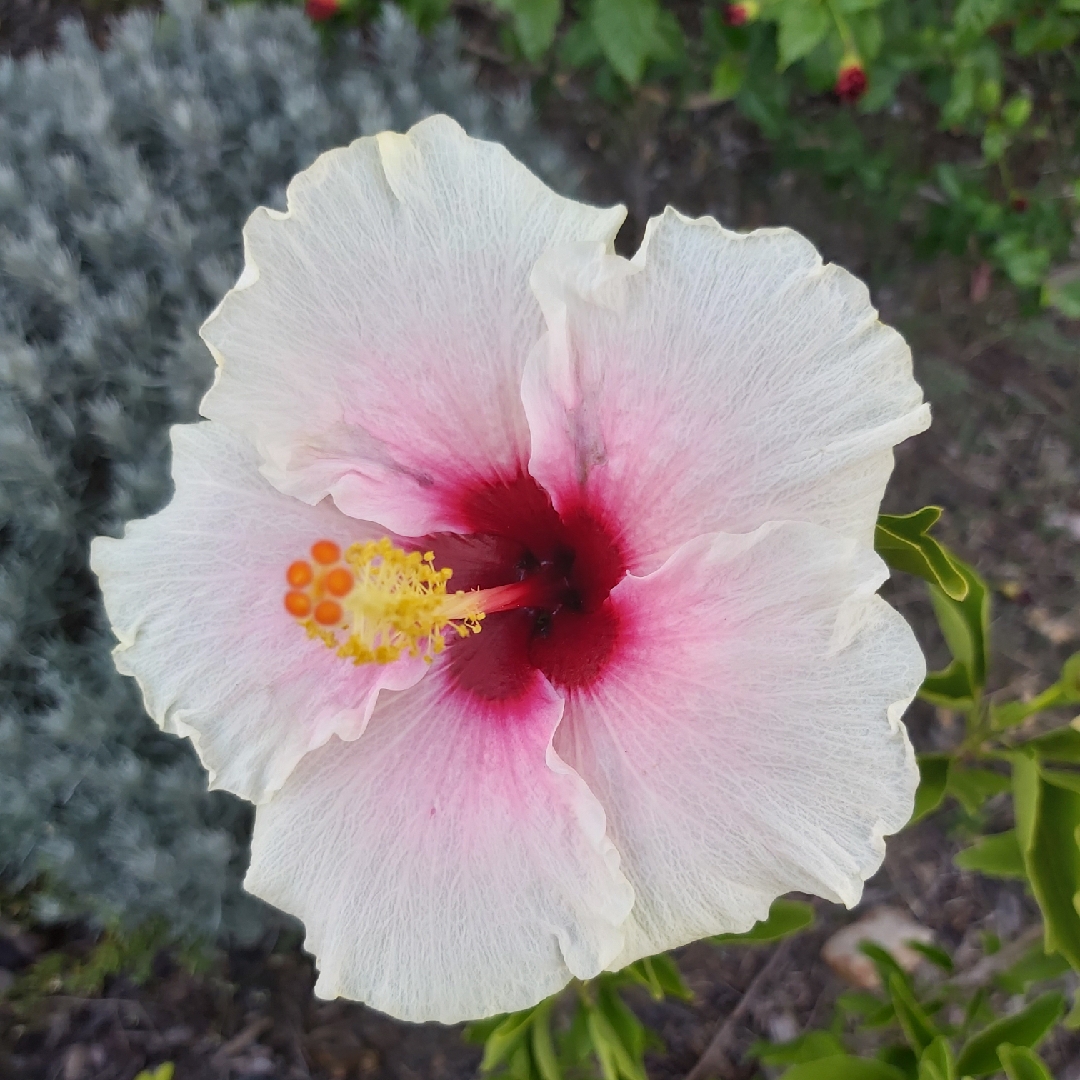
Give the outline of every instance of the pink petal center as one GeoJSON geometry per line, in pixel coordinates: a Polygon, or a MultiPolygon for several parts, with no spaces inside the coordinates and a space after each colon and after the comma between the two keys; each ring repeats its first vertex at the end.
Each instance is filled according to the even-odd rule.
{"type": "Polygon", "coordinates": [[[619,635],[618,619],[607,597],[627,570],[614,529],[585,506],[576,507],[559,516],[543,488],[532,478],[523,474],[510,482],[498,481],[471,488],[461,494],[453,510],[473,528],[466,534],[435,534],[422,540],[435,554],[435,565],[454,568],[453,589],[489,588],[524,580],[537,582],[537,605],[487,616],[480,634],[452,642],[449,668],[461,688],[487,700],[514,700],[529,686],[531,670],[538,669],[560,690],[582,690],[600,676],[616,647],[619,635]]]}

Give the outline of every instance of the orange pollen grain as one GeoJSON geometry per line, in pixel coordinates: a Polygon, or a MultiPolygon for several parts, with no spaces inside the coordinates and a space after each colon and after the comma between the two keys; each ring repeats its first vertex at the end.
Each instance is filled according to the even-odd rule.
{"type": "Polygon", "coordinates": [[[345,597],[352,589],[354,580],[350,571],[342,567],[338,567],[329,571],[324,580],[325,589],[330,595],[338,597],[345,597]]]}
{"type": "Polygon", "coordinates": [[[338,561],[341,555],[341,549],[335,542],[323,539],[316,542],[312,545],[311,554],[314,561],[322,565],[330,565],[338,561]]]}
{"type": "Polygon", "coordinates": [[[323,600],[314,608],[314,618],[317,623],[326,626],[332,626],[338,624],[343,618],[343,608],[336,600],[323,600]]]}
{"type": "Polygon", "coordinates": [[[313,572],[312,568],[308,562],[301,560],[292,563],[288,568],[286,574],[286,579],[289,585],[294,588],[299,589],[311,584],[313,577],[313,572]]]}
{"type": "Polygon", "coordinates": [[[311,612],[311,602],[309,598],[305,593],[296,591],[291,591],[285,594],[285,606],[288,613],[298,618],[303,618],[308,616],[311,612]]]}

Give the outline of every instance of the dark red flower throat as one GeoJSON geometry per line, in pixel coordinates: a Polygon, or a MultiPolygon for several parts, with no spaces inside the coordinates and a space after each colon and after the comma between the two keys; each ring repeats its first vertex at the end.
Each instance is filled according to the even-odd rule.
{"type": "Polygon", "coordinates": [[[453,568],[450,591],[489,588],[526,580],[536,584],[535,605],[487,615],[480,633],[450,642],[450,671],[461,687],[486,699],[515,699],[526,689],[533,669],[539,669],[558,689],[582,690],[598,677],[613,652],[618,636],[618,619],[607,597],[627,569],[611,528],[582,506],[559,516],[545,491],[528,475],[509,482],[491,483],[466,491],[454,509],[470,526],[465,534],[440,533],[425,538],[439,565],[453,568]]]}

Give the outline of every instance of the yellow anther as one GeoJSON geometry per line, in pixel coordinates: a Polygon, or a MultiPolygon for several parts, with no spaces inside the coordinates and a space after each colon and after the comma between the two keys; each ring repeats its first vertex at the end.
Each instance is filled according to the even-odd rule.
{"type": "MultiPolygon", "coordinates": [[[[319,638],[340,656],[357,664],[390,663],[405,653],[431,660],[445,648],[445,632],[452,631],[463,637],[479,631],[484,612],[479,605],[481,593],[446,594],[446,584],[453,572],[449,569],[435,569],[433,553],[405,552],[386,539],[351,545],[341,558],[329,542],[318,542],[312,549],[314,560],[324,568],[315,572],[310,591],[316,603],[302,614],[313,611],[314,618],[301,619],[311,636],[319,638]]],[[[299,617],[302,594],[288,593],[286,608],[299,617]]]]}

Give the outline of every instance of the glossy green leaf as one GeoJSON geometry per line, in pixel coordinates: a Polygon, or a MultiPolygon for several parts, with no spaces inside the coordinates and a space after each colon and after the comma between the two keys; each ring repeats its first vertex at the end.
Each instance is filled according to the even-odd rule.
{"type": "Polygon", "coordinates": [[[810,53],[825,37],[832,25],[830,16],[823,0],[785,0],[776,12],[779,24],[778,42],[779,66],[781,70],[810,53]]]}
{"type": "Polygon", "coordinates": [[[967,594],[969,586],[949,551],[928,533],[943,512],[938,506],[926,506],[910,514],[897,516],[883,514],[879,515],[875,531],[874,548],[891,568],[918,576],[942,589],[952,600],[961,601],[967,594]]]}
{"type": "Polygon", "coordinates": [[[769,915],[765,920],[760,921],[748,932],[741,934],[725,934],[713,936],[710,940],[717,944],[761,944],[776,941],[796,933],[812,925],[814,921],[814,910],[811,904],[801,901],[779,898],[772,903],[769,915]]]}
{"type": "Polygon", "coordinates": [[[939,1034],[932,1021],[916,998],[908,981],[899,979],[893,974],[888,981],[887,988],[901,1028],[912,1050],[921,1055],[939,1034]]]}
{"type": "Polygon", "coordinates": [[[1035,759],[1025,754],[1016,754],[1013,761],[1014,806],[1017,834],[1030,885],[1043,915],[1046,952],[1061,952],[1075,969],[1080,970],[1080,915],[1077,910],[1077,897],[1080,892],[1080,850],[1077,843],[1077,831],[1080,826],[1080,793],[1048,780],[1035,759]]]}
{"type": "Polygon", "coordinates": [[[664,47],[658,27],[660,10],[657,0],[594,0],[591,9],[591,24],[602,51],[616,72],[632,86],[640,82],[647,61],[657,48],[664,47]]]}
{"type": "Polygon", "coordinates": [[[1064,1010],[1064,999],[1060,993],[1047,993],[1038,998],[1019,1013],[997,1020],[969,1039],[962,1049],[957,1060],[956,1067],[958,1075],[978,1077],[991,1074],[1001,1069],[998,1050],[1003,1043],[1033,1048],[1041,1041],[1061,1016],[1064,1010]]]}
{"type": "Polygon", "coordinates": [[[1001,833],[983,837],[974,845],[959,852],[954,859],[954,864],[962,870],[973,871],[993,877],[1022,879],[1026,877],[1026,868],[1015,830],[1009,830],[1001,833]]]}
{"type": "Polygon", "coordinates": [[[915,797],[913,814],[908,824],[913,824],[933,811],[941,804],[945,794],[952,757],[947,754],[930,753],[919,755],[918,760],[920,779],[915,797]]]}
{"type": "Polygon", "coordinates": [[[957,1075],[952,1053],[947,1039],[943,1036],[939,1035],[929,1044],[920,1057],[918,1068],[918,1080],[956,1080],[957,1075]]]}
{"type": "Polygon", "coordinates": [[[846,1055],[838,1055],[811,1062],[795,1065],[782,1074],[781,1080],[905,1080],[904,1074],[900,1070],[882,1062],[851,1057],[846,1055]]]}
{"type": "Polygon", "coordinates": [[[998,1052],[1000,1061],[1009,1080],[1054,1080],[1042,1059],[1033,1051],[1025,1047],[1018,1047],[1003,1043],[998,1052]]]}

